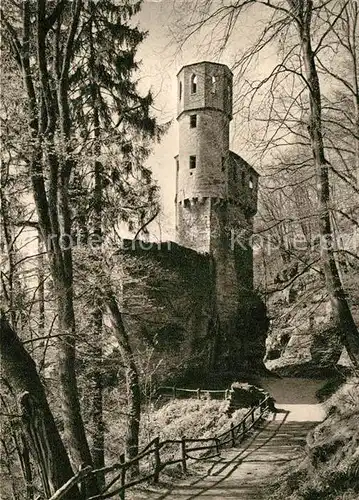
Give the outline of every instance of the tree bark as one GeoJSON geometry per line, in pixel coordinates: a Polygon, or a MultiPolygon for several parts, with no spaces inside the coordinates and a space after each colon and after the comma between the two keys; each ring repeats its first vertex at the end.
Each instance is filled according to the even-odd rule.
{"type": "MultiPolygon", "coordinates": [[[[141,416],[141,399],[138,373],[128,335],[124,326],[121,313],[118,306],[115,298],[110,291],[106,298],[106,306],[109,313],[113,331],[118,341],[123,363],[126,369],[127,398],[128,400],[128,420],[126,440],[126,456],[129,461],[138,455],[140,418],[141,416]]],[[[136,464],[131,472],[134,474],[138,473],[138,464],[136,464]]]]}
{"type": "MultiPolygon", "coordinates": [[[[5,186],[1,186],[0,189],[1,216],[2,222],[2,226],[4,237],[4,241],[3,243],[6,248],[6,250],[8,261],[8,271],[7,286],[2,282],[2,290],[7,301],[9,311],[11,320],[11,324],[15,329],[16,325],[16,313],[14,305],[14,300],[15,296],[14,289],[16,279],[15,274],[16,274],[15,263],[15,251],[11,224],[10,209],[9,203],[5,191],[5,186]]],[[[7,174],[3,164],[1,167],[1,178],[6,180],[7,174]]],[[[2,281],[6,277],[2,277],[2,281]]]]}
{"type": "MultiPolygon", "coordinates": [[[[73,473],[68,456],[57,429],[47,401],[44,389],[37,373],[35,363],[24,348],[20,340],[3,315],[0,320],[1,324],[0,338],[2,373],[4,377],[20,399],[22,410],[22,427],[32,454],[42,472],[42,479],[46,493],[51,495],[73,476],[73,473]]],[[[67,500],[84,500],[76,486],[71,489],[63,499],[67,500]]]]}
{"type": "MultiPolygon", "coordinates": [[[[104,444],[105,446],[105,431],[103,415],[103,354],[102,350],[103,334],[103,305],[99,295],[95,302],[92,314],[93,322],[94,346],[95,368],[92,375],[93,389],[92,414],[94,429],[94,434],[92,450],[92,455],[95,468],[98,469],[105,467],[104,444]]],[[[95,58],[93,40],[93,20],[91,17],[89,29],[90,61],[90,83],[93,133],[94,140],[93,147],[93,154],[96,159],[94,163],[93,225],[94,241],[100,251],[102,244],[102,223],[103,183],[103,167],[101,162],[97,158],[101,155],[100,134],[100,126],[98,90],[96,80],[96,75],[92,73],[95,68],[95,58]]],[[[97,479],[100,489],[104,484],[104,475],[98,474],[97,479]]],[[[90,4],[90,13],[93,17],[96,7],[92,1],[90,4]]]]}
{"type": "MultiPolygon", "coordinates": [[[[351,312],[341,280],[335,256],[335,245],[331,220],[331,209],[329,169],[329,165],[325,157],[325,151],[322,132],[322,124],[321,95],[320,84],[315,61],[315,54],[311,42],[311,19],[313,8],[313,0],[307,0],[302,16],[297,20],[298,30],[305,70],[305,75],[308,85],[310,104],[310,123],[309,130],[314,162],[317,174],[317,182],[318,201],[320,213],[319,224],[321,239],[321,257],[327,290],[330,297],[335,322],[343,343],[354,366],[359,369],[359,333],[351,312]]],[[[290,7],[292,2],[288,1],[290,7]]]]}
{"type": "MultiPolygon", "coordinates": [[[[27,96],[28,126],[33,148],[28,163],[33,195],[40,227],[49,262],[57,304],[58,324],[62,336],[59,342],[59,374],[61,386],[61,397],[66,441],[69,445],[72,459],[77,466],[93,464],[83,424],[78,393],[75,367],[76,351],[76,330],[73,300],[73,287],[71,233],[71,215],[68,197],[68,187],[74,163],[71,120],[68,95],[70,66],[74,53],[75,36],[78,29],[81,9],[83,4],[83,0],[74,0],[71,10],[67,11],[68,2],[59,2],[55,10],[49,16],[50,6],[46,0],[37,0],[34,7],[29,0],[24,0],[19,6],[19,18],[13,21],[3,16],[10,45],[22,76],[27,96]],[[30,58],[31,46],[36,56],[30,58]],[[52,37],[48,36],[53,26],[52,37]]],[[[94,495],[98,492],[95,479],[89,481],[89,492],[94,495]]]]}
{"type": "MultiPolygon", "coordinates": [[[[70,449],[70,457],[77,467],[93,464],[87,440],[80,407],[75,366],[76,356],[76,329],[73,298],[73,275],[71,231],[71,214],[68,197],[68,189],[71,172],[74,166],[74,161],[71,149],[71,123],[68,100],[68,78],[75,33],[78,26],[82,0],[75,0],[71,18],[69,22],[66,43],[62,39],[63,46],[61,56],[55,54],[60,66],[57,74],[56,91],[52,90],[50,83],[48,53],[46,38],[48,31],[46,15],[46,3],[42,0],[38,0],[37,11],[37,48],[38,70],[42,93],[38,106],[41,110],[38,128],[35,127],[34,110],[29,108],[29,121],[33,137],[39,144],[33,155],[31,167],[32,175],[32,188],[39,222],[48,257],[57,302],[58,324],[62,336],[59,341],[59,373],[63,414],[65,439],[70,449]],[[57,122],[59,126],[64,153],[58,155],[54,135],[57,122]],[[48,166],[49,173],[47,187],[45,184],[44,161],[48,166]]],[[[87,484],[89,493],[97,494],[96,479],[91,477],[87,484]]],[[[56,40],[54,45],[57,51],[60,41],[56,40]]]]}
{"type": "MultiPolygon", "coordinates": [[[[102,345],[103,317],[102,310],[99,306],[92,312],[94,340],[95,344],[93,352],[95,366],[91,376],[92,388],[92,407],[93,435],[92,447],[91,451],[94,467],[99,470],[105,466],[104,448],[105,442],[105,431],[103,415],[103,369],[102,356],[103,358],[102,345]]],[[[105,479],[104,474],[97,474],[97,482],[100,489],[104,486],[105,479]]]]}
{"type": "Polygon", "coordinates": [[[38,234],[38,246],[37,269],[37,276],[38,282],[37,289],[38,311],[38,336],[42,338],[45,336],[45,283],[44,260],[44,254],[43,256],[44,249],[40,234],[38,234]]]}

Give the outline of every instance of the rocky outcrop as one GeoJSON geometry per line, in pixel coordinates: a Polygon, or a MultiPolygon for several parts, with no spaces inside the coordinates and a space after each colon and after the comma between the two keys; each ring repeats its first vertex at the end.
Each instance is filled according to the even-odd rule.
{"type": "MultiPolygon", "coordinates": [[[[229,393],[229,403],[227,413],[230,416],[235,411],[239,409],[246,408],[252,408],[258,405],[268,394],[263,389],[251,384],[245,383],[236,382],[232,384],[229,393]]],[[[269,403],[269,407],[273,412],[274,408],[274,402],[273,398],[270,398],[269,403]]]]}
{"type": "Polygon", "coordinates": [[[236,304],[222,322],[223,315],[218,304],[218,287],[226,284],[218,281],[211,257],[180,246],[172,242],[161,244],[146,244],[128,241],[123,250],[122,255],[125,280],[123,286],[122,308],[128,328],[139,351],[148,348],[152,349],[151,365],[156,366],[156,377],[159,383],[165,379],[169,382],[187,384],[194,380],[197,386],[212,381],[217,386],[224,385],[241,376],[263,374],[265,370],[263,360],[265,353],[265,342],[268,325],[266,309],[260,297],[253,291],[239,289],[236,304]],[[159,362],[165,358],[166,363],[159,362]]]}
{"type": "MultiPolygon", "coordinates": [[[[339,332],[332,327],[331,318],[332,312],[330,303],[327,298],[325,289],[318,276],[314,271],[308,271],[282,291],[272,292],[267,303],[268,313],[271,318],[271,322],[266,344],[266,352],[265,363],[267,368],[283,376],[327,376],[332,374],[337,364],[348,364],[348,360],[340,340],[339,332]]],[[[354,288],[351,291],[353,313],[355,318],[359,321],[359,307],[358,303],[359,291],[354,288]]]]}
{"type": "Polygon", "coordinates": [[[351,500],[356,500],[359,496],[359,379],[349,379],[327,402],[327,418],[307,434],[306,457],[296,464],[287,476],[281,480],[281,486],[275,498],[285,498],[299,500],[323,499],[328,500],[336,500],[340,498],[351,500]]]}

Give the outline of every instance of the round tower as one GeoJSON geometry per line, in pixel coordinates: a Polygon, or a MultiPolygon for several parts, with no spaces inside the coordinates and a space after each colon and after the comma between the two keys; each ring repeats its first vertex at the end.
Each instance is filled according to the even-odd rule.
{"type": "Polygon", "coordinates": [[[183,67],[178,74],[177,118],[179,127],[179,153],[176,159],[176,219],[177,243],[201,253],[208,253],[211,293],[210,312],[203,310],[203,317],[209,317],[207,337],[210,369],[234,373],[255,365],[253,353],[258,351],[256,342],[262,346],[263,333],[253,325],[252,311],[246,305],[258,303],[253,293],[253,254],[250,240],[253,233],[253,220],[257,207],[258,174],[245,160],[229,149],[229,127],[232,116],[232,92],[233,74],[225,65],[208,62],[201,62],[183,67]]]}
{"type": "Polygon", "coordinates": [[[211,203],[227,199],[228,195],[229,133],[229,124],[232,117],[232,85],[233,75],[227,66],[220,64],[208,62],[201,62],[185,66],[180,70],[177,76],[178,81],[177,118],[179,126],[179,153],[176,159],[176,216],[177,238],[179,243],[201,252],[210,252],[211,203]]]}

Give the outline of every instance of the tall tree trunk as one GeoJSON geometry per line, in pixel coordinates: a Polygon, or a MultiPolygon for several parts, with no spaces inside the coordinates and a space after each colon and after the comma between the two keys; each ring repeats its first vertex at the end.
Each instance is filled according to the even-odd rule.
{"type": "MultiPolygon", "coordinates": [[[[93,354],[95,366],[92,375],[92,410],[93,430],[94,434],[92,446],[92,456],[94,465],[96,469],[104,467],[105,463],[104,451],[105,439],[105,431],[103,415],[103,353],[102,349],[103,333],[103,319],[102,302],[99,298],[94,305],[95,308],[92,313],[93,335],[93,354]]],[[[100,488],[104,483],[104,475],[97,474],[97,481],[100,488]]]]}
{"type": "MultiPolygon", "coordinates": [[[[74,475],[64,446],[62,442],[47,401],[44,389],[37,373],[35,363],[25,349],[16,334],[2,314],[1,321],[0,339],[2,374],[12,388],[15,394],[19,396],[22,409],[22,428],[33,456],[42,472],[42,478],[44,485],[45,493],[51,495],[74,475]]],[[[76,485],[63,498],[67,500],[83,500],[83,499],[76,485]]]]}
{"type": "MultiPolygon", "coordinates": [[[[330,184],[328,163],[325,157],[325,151],[322,132],[321,90],[315,62],[315,55],[311,43],[311,19],[313,8],[313,0],[307,0],[302,18],[298,18],[298,29],[304,62],[305,76],[308,84],[310,103],[310,123],[309,130],[314,162],[317,171],[318,187],[318,199],[320,215],[319,224],[321,239],[321,257],[327,290],[330,297],[335,322],[343,343],[354,366],[359,369],[359,333],[351,312],[341,280],[337,263],[335,259],[333,230],[331,224],[331,215],[330,184]]],[[[293,0],[288,0],[290,7],[293,0]]]]}
{"type": "MultiPolygon", "coordinates": [[[[38,281],[37,290],[38,312],[38,336],[43,339],[45,335],[45,282],[44,261],[44,257],[43,253],[44,251],[44,247],[42,242],[40,232],[38,235],[38,246],[37,269],[37,277],[38,281]]],[[[40,345],[44,345],[42,340],[40,345]]]]}
{"type": "Polygon", "coordinates": [[[359,11],[358,2],[351,0],[346,7],[347,17],[348,15],[348,21],[346,24],[348,32],[347,36],[350,40],[351,44],[349,46],[351,59],[353,80],[352,84],[354,92],[353,97],[354,116],[355,124],[355,178],[357,187],[359,188],[359,50],[357,42],[359,27],[359,11]],[[348,22],[350,18],[351,22],[348,22]]]}
{"type": "MultiPolygon", "coordinates": [[[[47,30],[44,0],[39,0],[38,15],[38,30],[37,35],[38,63],[43,99],[47,118],[40,120],[40,129],[45,133],[46,141],[42,141],[42,155],[34,165],[36,174],[41,173],[37,178],[32,177],[34,194],[40,226],[43,234],[50,263],[50,268],[57,300],[58,323],[62,336],[59,341],[59,369],[65,437],[70,449],[70,457],[77,467],[92,464],[92,458],[87,440],[81,412],[77,383],[75,364],[76,358],[76,329],[74,309],[74,294],[72,248],[72,222],[68,196],[70,177],[75,164],[71,144],[71,121],[68,97],[69,75],[74,39],[79,22],[82,0],[75,0],[69,25],[66,44],[63,54],[56,54],[56,58],[61,61],[61,68],[57,74],[56,93],[52,92],[48,70],[46,43],[47,30]],[[56,121],[60,132],[59,138],[63,145],[63,155],[57,153],[54,137],[56,121]],[[41,162],[45,160],[49,168],[49,186],[46,192],[41,162]]],[[[88,486],[88,493],[93,495],[97,493],[96,478],[91,476],[88,486]]],[[[58,50],[59,38],[55,43],[54,49],[58,50]]],[[[62,36],[56,31],[58,37],[62,36]]]]}
{"type": "MultiPolygon", "coordinates": [[[[59,341],[59,373],[63,413],[65,438],[70,450],[71,459],[77,467],[84,465],[92,465],[92,460],[86,437],[80,406],[75,368],[76,352],[76,331],[73,298],[72,249],[70,244],[66,238],[61,248],[60,236],[71,237],[71,220],[67,197],[67,180],[58,183],[57,158],[49,157],[51,183],[47,199],[40,159],[34,159],[33,166],[33,189],[40,226],[49,260],[51,275],[53,282],[57,304],[58,326],[62,335],[59,341]]],[[[95,488],[94,493],[98,492],[95,488]]]]}
{"type": "MultiPolygon", "coordinates": [[[[96,344],[93,351],[94,356],[95,367],[92,378],[92,409],[93,431],[92,450],[91,450],[94,466],[97,469],[105,466],[104,449],[105,439],[104,431],[103,406],[103,385],[102,346],[97,343],[102,342],[102,328],[103,324],[102,311],[98,308],[93,313],[94,337],[95,335],[94,341],[96,344]]],[[[97,479],[100,489],[104,482],[104,475],[97,474],[97,479]]]]}
{"type": "MultiPolygon", "coordinates": [[[[76,355],[76,328],[74,311],[73,296],[72,249],[68,239],[71,235],[71,219],[67,196],[68,186],[68,179],[59,180],[57,159],[49,155],[50,174],[51,182],[47,199],[40,159],[34,158],[32,169],[33,190],[40,226],[49,260],[51,274],[57,303],[58,327],[62,335],[59,340],[58,349],[59,374],[64,425],[64,433],[66,442],[69,448],[71,460],[78,467],[85,465],[92,465],[92,460],[85,432],[80,405],[75,367],[76,355]],[[61,244],[61,236],[65,236],[63,248],[61,244]]],[[[97,494],[96,478],[91,476],[87,485],[89,494],[97,494]]]]}
{"type": "MultiPolygon", "coordinates": [[[[92,452],[93,461],[96,468],[103,468],[105,464],[104,448],[105,442],[105,432],[103,414],[103,354],[102,350],[103,334],[103,305],[101,299],[97,298],[92,315],[94,328],[93,332],[94,336],[94,357],[96,365],[93,374],[93,391],[92,414],[94,429],[94,434],[92,452]]],[[[91,102],[93,117],[93,128],[94,140],[93,153],[95,158],[94,167],[94,194],[93,207],[94,211],[93,230],[95,238],[94,242],[101,250],[102,242],[102,222],[103,184],[102,180],[103,176],[103,167],[101,162],[97,160],[101,154],[100,135],[100,124],[98,94],[98,90],[96,80],[96,75],[91,74],[91,102]]],[[[91,25],[89,30],[90,36],[90,53],[91,69],[95,68],[93,37],[93,24],[91,18],[91,25]]],[[[97,479],[100,489],[104,484],[104,475],[98,475],[97,479]]],[[[90,5],[92,16],[96,8],[92,1],[90,5]]]]}
{"type": "MultiPolygon", "coordinates": [[[[32,156],[29,160],[29,172],[31,177],[32,191],[37,212],[38,220],[47,254],[57,302],[58,324],[61,335],[59,342],[59,371],[65,435],[66,440],[69,445],[72,459],[76,465],[92,465],[92,459],[86,437],[80,406],[75,368],[76,352],[76,335],[73,296],[72,256],[71,239],[71,216],[68,198],[68,187],[74,164],[72,125],[69,104],[69,80],[70,68],[74,53],[74,46],[83,0],[74,0],[69,11],[67,2],[59,2],[54,10],[46,0],[37,0],[34,6],[29,0],[24,0],[19,8],[22,24],[20,30],[21,40],[18,35],[18,19],[14,25],[6,18],[5,24],[15,60],[19,66],[27,96],[27,105],[29,133],[33,147],[32,156]]],[[[90,494],[95,495],[98,491],[94,477],[88,484],[90,494]]]]}
{"type": "MultiPolygon", "coordinates": [[[[128,335],[124,326],[121,313],[119,309],[115,298],[111,292],[106,296],[106,305],[108,310],[113,331],[118,341],[123,362],[126,369],[127,398],[128,402],[128,419],[126,441],[126,456],[129,461],[138,455],[139,443],[139,432],[141,412],[141,399],[138,373],[128,335]]],[[[138,473],[138,463],[131,472],[138,473]]]]}
{"type": "MultiPolygon", "coordinates": [[[[1,217],[2,227],[4,235],[4,245],[6,250],[8,262],[8,275],[5,284],[5,273],[1,278],[2,290],[5,298],[6,298],[12,325],[15,329],[16,325],[16,311],[14,305],[15,268],[15,251],[11,224],[10,211],[10,207],[3,185],[0,189],[1,217]]],[[[7,174],[4,164],[1,165],[1,178],[6,180],[7,174]]]]}
{"type": "MultiPolygon", "coordinates": [[[[91,413],[93,425],[92,456],[95,469],[100,469],[105,466],[104,448],[105,442],[105,431],[103,415],[103,362],[102,341],[103,323],[102,302],[98,301],[95,305],[95,309],[92,313],[93,334],[94,336],[93,340],[94,344],[92,351],[94,362],[94,369],[91,376],[92,396],[92,402],[91,413]]],[[[97,482],[100,489],[104,486],[105,479],[104,474],[97,474],[97,482]]]]}

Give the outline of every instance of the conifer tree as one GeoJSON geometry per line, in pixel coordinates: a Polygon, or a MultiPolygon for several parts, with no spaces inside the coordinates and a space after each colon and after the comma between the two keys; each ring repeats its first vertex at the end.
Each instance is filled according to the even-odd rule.
{"type": "MultiPolygon", "coordinates": [[[[160,136],[162,131],[151,114],[152,97],[151,92],[142,97],[133,78],[139,64],[135,60],[138,45],[143,42],[146,34],[131,24],[131,17],[138,12],[141,2],[123,4],[120,10],[118,4],[112,0],[101,0],[97,2],[91,1],[84,8],[79,36],[76,42],[76,67],[71,83],[75,97],[72,102],[77,128],[84,140],[84,149],[88,160],[82,167],[85,184],[80,192],[87,191],[87,204],[81,203],[86,216],[79,214],[81,221],[87,219],[85,232],[94,236],[93,244],[100,246],[110,230],[115,217],[118,223],[125,221],[132,227],[137,223],[141,224],[157,210],[156,187],[152,181],[150,172],[143,164],[150,151],[150,140],[160,136]],[[120,210],[125,204],[126,210],[120,210]]],[[[92,455],[96,469],[104,466],[104,425],[102,411],[103,376],[102,371],[102,348],[103,306],[101,298],[97,296],[91,316],[91,330],[93,337],[91,356],[96,364],[96,368],[91,370],[93,402],[92,400],[93,440],[92,455]]]]}
{"type": "MultiPolygon", "coordinates": [[[[152,99],[150,93],[141,98],[131,72],[136,68],[135,49],[145,36],[136,28],[130,28],[127,23],[140,6],[107,1],[91,2],[63,0],[50,1],[39,0],[36,4],[27,0],[20,3],[5,2],[1,13],[4,32],[4,42],[10,51],[12,60],[16,66],[16,75],[23,84],[25,121],[22,125],[24,146],[21,153],[21,162],[27,177],[36,210],[36,222],[40,229],[48,259],[57,307],[59,335],[59,372],[65,439],[75,466],[92,464],[80,407],[76,376],[77,328],[74,308],[73,237],[79,212],[84,222],[90,221],[93,232],[102,232],[104,227],[110,227],[115,217],[132,223],[138,215],[144,220],[157,191],[152,184],[149,170],[142,165],[149,152],[150,140],[160,132],[150,114],[152,99]],[[76,195],[76,190],[81,192],[82,200],[76,195]]],[[[101,331],[100,314],[96,315],[95,309],[96,328],[101,331]]],[[[89,494],[96,494],[97,486],[89,484],[89,494]]]]}

